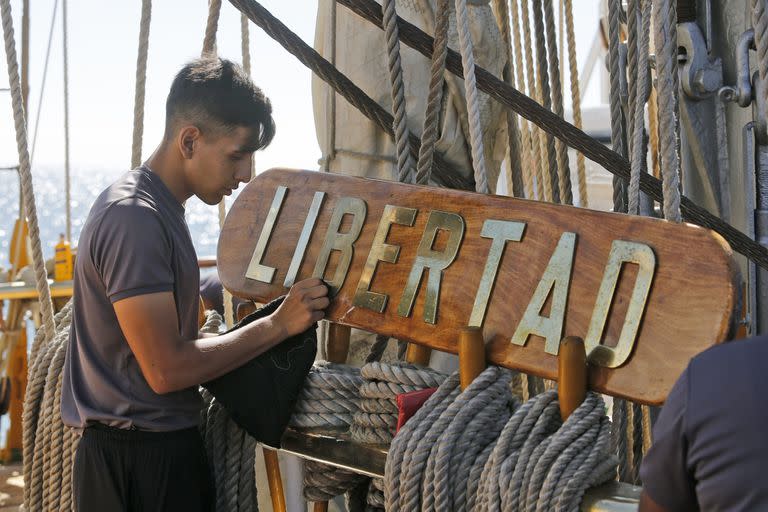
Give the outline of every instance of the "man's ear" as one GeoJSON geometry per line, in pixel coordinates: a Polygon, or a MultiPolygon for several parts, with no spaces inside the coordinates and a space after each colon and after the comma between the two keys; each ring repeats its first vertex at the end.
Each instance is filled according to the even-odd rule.
{"type": "Polygon", "coordinates": [[[191,159],[194,153],[196,146],[201,134],[199,129],[195,126],[189,125],[181,128],[177,136],[178,146],[183,158],[187,159],[191,159]]]}

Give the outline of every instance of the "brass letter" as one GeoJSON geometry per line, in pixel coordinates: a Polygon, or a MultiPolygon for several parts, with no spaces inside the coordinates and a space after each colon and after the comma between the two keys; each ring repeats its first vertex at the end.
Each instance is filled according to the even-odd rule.
{"type": "Polygon", "coordinates": [[[526,223],[488,219],[484,223],[481,236],[493,239],[489,252],[485,268],[482,275],[469,322],[470,327],[480,327],[484,319],[488,303],[496,278],[501,257],[507,241],[521,241],[526,223]]]}
{"type": "Polygon", "coordinates": [[[349,197],[343,197],[338,200],[331,217],[324,242],[317,259],[312,277],[323,278],[326,270],[331,251],[336,250],[341,251],[341,258],[338,264],[333,278],[328,284],[331,289],[331,294],[335,295],[343,285],[353,254],[353,244],[358,238],[364,224],[367,208],[365,202],[359,198],[349,197]],[[348,233],[338,233],[345,213],[353,215],[352,225],[348,233]]]}
{"type": "Polygon", "coordinates": [[[400,246],[388,244],[385,241],[392,223],[408,226],[413,226],[417,211],[416,209],[390,205],[386,205],[383,212],[364,267],[361,275],[353,301],[353,305],[367,308],[382,313],[386,306],[388,299],[386,294],[369,291],[372,279],[379,261],[384,261],[390,263],[396,263],[399,255],[400,246]]]}
{"type": "Polygon", "coordinates": [[[252,279],[266,283],[271,283],[276,269],[262,264],[261,263],[265,250],[274,227],[275,222],[283,203],[286,193],[288,189],[284,186],[278,186],[263,226],[251,259],[246,272],[246,278],[252,279]]]}
{"type": "Polygon", "coordinates": [[[545,338],[545,352],[556,355],[561,341],[576,239],[576,234],[571,232],[562,233],[561,238],[548,264],[525,312],[511,340],[515,344],[524,346],[530,334],[535,334],[545,338]],[[551,291],[552,293],[551,311],[549,318],[540,316],[540,312],[551,291]]]}
{"type": "Polygon", "coordinates": [[[302,230],[284,282],[284,287],[291,287],[294,283],[305,254],[309,239],[314,227],[325,196],[325,192],[316,191],[314,195],[309,211],[302,230]]]}
{"type": "Polygon", "coordinates": [[[600,287],[585,341],[585,347],[591,363],[614,369],[625,363],[631,354],[635,341],[655,271],[655,256],[653,250],[645,244],[616,240],[612,244],[611,250],[600,287]],[[601,344],[603,333],[623,263],[636,263],[639,267],[633,290],[617,345],[613,348],[601,344]]]}
{"type": "Polygon", "coordinates": [[[462,240],[465,226],[464,219],[458,214],[435,210],[430,213],[423,235],[417,250],[417,255],[408,278],[398,309],[398,315],[405,317],[410,316],[414,302],[416,293],[420,285],[422,276],[425,269],[429,269],[424,309],[424,320],[432,324],[436,324],[437,308],[442,271],[452,263],[456,256],[462,240]],[[437,252],[432,249],[438,229],[449,231],[449,238],[444,252],[437,252]]]}

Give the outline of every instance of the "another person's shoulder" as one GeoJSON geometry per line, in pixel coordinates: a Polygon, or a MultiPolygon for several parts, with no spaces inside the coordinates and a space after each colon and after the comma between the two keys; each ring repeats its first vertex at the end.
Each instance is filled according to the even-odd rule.
{"type": "Polygon", "coordinates": [[[727,342],[713,346],[694,357],[690,362],[688,371],[692,389],[699,389],[706,387],[716,386],[720,389],[729,385],[737,386],[756,378],[768,380],[768,372],[764,371],[768,360],[768,336],[761,336],[752,338],[727,342]],[[723,381],[717,377],[728,377],[723,381]]]}

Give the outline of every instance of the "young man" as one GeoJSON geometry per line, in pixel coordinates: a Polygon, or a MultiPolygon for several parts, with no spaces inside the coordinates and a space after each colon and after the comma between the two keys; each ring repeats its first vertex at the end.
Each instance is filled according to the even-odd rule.
{"type": "Polygon", "coordinates": [[[196,387],[233,369],[321,319],[329,302],[325,285],[317,278],[296,283],[276,313],[223,336],[203,338],[198,333],[199,274],[195,252],[184,217],[184,202],[194,194],[211,206],[249,179],[253,152],[269,145],[275,130],[269,101],[236,64],[217,58],[192,61],[177,74],[167,98],[165,138],[144,166],[127,173],[97,197],[81,234],[74,280],[74,314],[63,376],[61,413],[65,424],[84,430],[74,462],[74,499],[77,511],[159,510],[211,511],[213,493],[207,462],[197,429],[202,402],[196,387]]]}

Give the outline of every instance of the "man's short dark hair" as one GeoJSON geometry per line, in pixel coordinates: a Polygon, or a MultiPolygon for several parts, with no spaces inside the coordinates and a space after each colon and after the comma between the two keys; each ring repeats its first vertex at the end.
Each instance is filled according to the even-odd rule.
{"type": "Polygon", "coordinates": [[[271,142],[275,132],[271,103],[260,88],[255,85],[240,66],[226,59],[215,57],[204,57],[190,62],[181,69],[173,81],[166,103],[166,118],[165,137],[169,139],[180,123],[192,123],[204,133],[225,133],[237,127],[248,127],[254,130],[255,149],[262,149],[271,142]]]}

